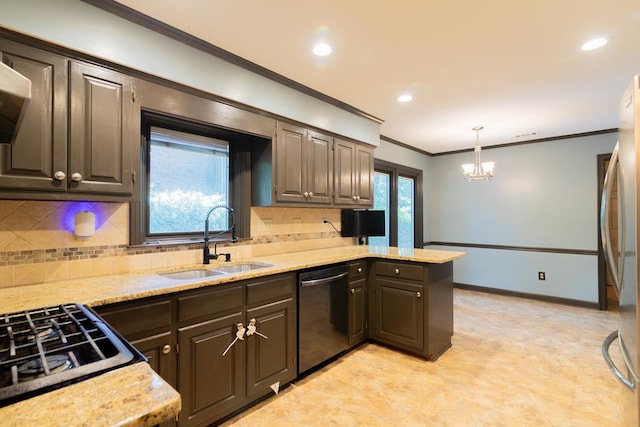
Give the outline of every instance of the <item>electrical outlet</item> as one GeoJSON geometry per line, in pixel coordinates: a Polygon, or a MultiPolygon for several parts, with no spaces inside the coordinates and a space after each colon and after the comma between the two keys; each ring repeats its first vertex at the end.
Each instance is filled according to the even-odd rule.
{"type": "Polygon", "coordinates": [[[538,279],[542,281],[546,280],[546,273],[544,272],[538,272],[538,279]]]}

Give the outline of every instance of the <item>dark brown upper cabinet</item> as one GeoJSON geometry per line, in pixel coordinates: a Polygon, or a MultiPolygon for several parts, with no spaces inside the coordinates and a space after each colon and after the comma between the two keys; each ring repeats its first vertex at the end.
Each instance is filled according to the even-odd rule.
{"type": "Polygon", "coordinates": [[[77,192],[128,195],[133,195],[133,147],[139,139],[140,115],[136,111],[133,78],[97,66],[71,61],[71,95],[69,161],[69,175],[67,179],[69,191],[77,192]]]}
{"type": "Polygon", "coordinates": [[[133,79],[105,68],[70,60],[61,56],[0,38],[1,60],[32,81],[32,96],[15,143],[0,147],[0,198],[74,200],[131,200],[133,194],[134,174],[138,156],[133,148],[139,139],[139,115],[136,110],[133,79]]]}
{"type": "Polygon", "coordinates": [[[286,123],[278,122],[275,149],[275,198],[277,202],[294,203],[331,204],[332,178],[332,150],[333,138],[323,134],[286,123]]]}
{"type": "Polygon", "coordinates": [[[371,207],[373,204],[373,184],[374,162],[373,149],[363,145],[344,140],[336,139],[334,155],[335,181],[334,187],[335,195],[334,203],[337,205],[342,205],[364,207],[371,207]]]}
{"type": "Polygon", "coordinates": [[[267,145],[252,149],[252,206],[272,206],[371,207],[373,203],[373,148],[365,145],[343,140],[300,126],[278,121],[275,141],[267,145]]]}
{"type": "Polygon", "coordinates": [[[31,80],[32,84],[32,96],[25,113],[21,127],[14,144],[0,146],[0,191],[4,194],[5,190],[44,191],[60,193],[66,192],[66,185],[56,178],[56,172],[61,171],[66,175],[67,167],[67,125],[68,63],[65,58],[37,49],[6,40],[0,38],[0,51],[4,63],[31,80]]]}

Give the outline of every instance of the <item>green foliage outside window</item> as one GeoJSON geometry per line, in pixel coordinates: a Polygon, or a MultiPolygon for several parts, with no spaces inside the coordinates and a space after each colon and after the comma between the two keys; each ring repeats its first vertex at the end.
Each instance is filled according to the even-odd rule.
{"type": "MultiPolygon", "coordinates": [[[[205,214],[214,206],[225,204],[225,199],[223,195],[206,195],[201,192],[176,190],[171,192],[165,191],[150,194],[150,210],[153,214],[150,218],[150,230],[180,232],[204,231],[205,214]]],[[[210,220],[210,230],[222,230],[228,228],[227,222],[228,212],[223,209],[218,209],[211,214],[210,220]]]]}

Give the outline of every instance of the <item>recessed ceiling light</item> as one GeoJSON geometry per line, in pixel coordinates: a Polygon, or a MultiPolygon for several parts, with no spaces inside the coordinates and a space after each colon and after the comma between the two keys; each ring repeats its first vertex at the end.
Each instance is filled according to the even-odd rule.
{"type": "Polygon", "coordinates": [[[607,44],[608,40],[605,38],[596,38],[586,42],[581,46],[581,50],[586,51],[597,49],[607,44]]]}
{"type": "Polygon", "coordinates": [[[404,95],[400,95],[397,99],[398,102],[404,103],[412,101],[413,98],[412,95],[408,94],[402,94],[404,95]]]}
{"type": "Polygon", "coordinates": [[[313,48],[313,53],[318,56],[327,56],[331,54],[332,53],[332,49],[330,45],[326,43],[317,43],[313,48]]]}

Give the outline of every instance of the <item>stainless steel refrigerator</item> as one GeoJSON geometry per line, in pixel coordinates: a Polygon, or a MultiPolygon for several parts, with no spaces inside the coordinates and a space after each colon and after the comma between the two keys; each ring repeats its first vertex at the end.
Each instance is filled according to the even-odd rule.
{"type": "Polygon", "coordinates": [[[640,172],[636,165],[640,159],[640,130],[637,126],[640,122],[640,76],[636,76],[625,91],[619,106],[619,125],[618,142],[613,152],[605,180],[602,198],[601,227],[603,245],[608,267],[619,299],[620,321],[617,329],[604,340],[602,348],[604,357],[611,370],[621,383],[620,393],[623,406],[624,426],[639,426],[638,365],[638,333],[639,329],[638,316],[638,261],[636,251],[639,246],[638,241],[638,192],[640,188],[637,184],[640,172]],[[612,247],[609,226],[609,216],[616,211],[610,204],[610,196],[616,174],[618,189],[618,243],[617,248],[612,247]],[[610,356],[610,347],[615,342],[619,345],[624,365],[617,367],[610,356]]]}

